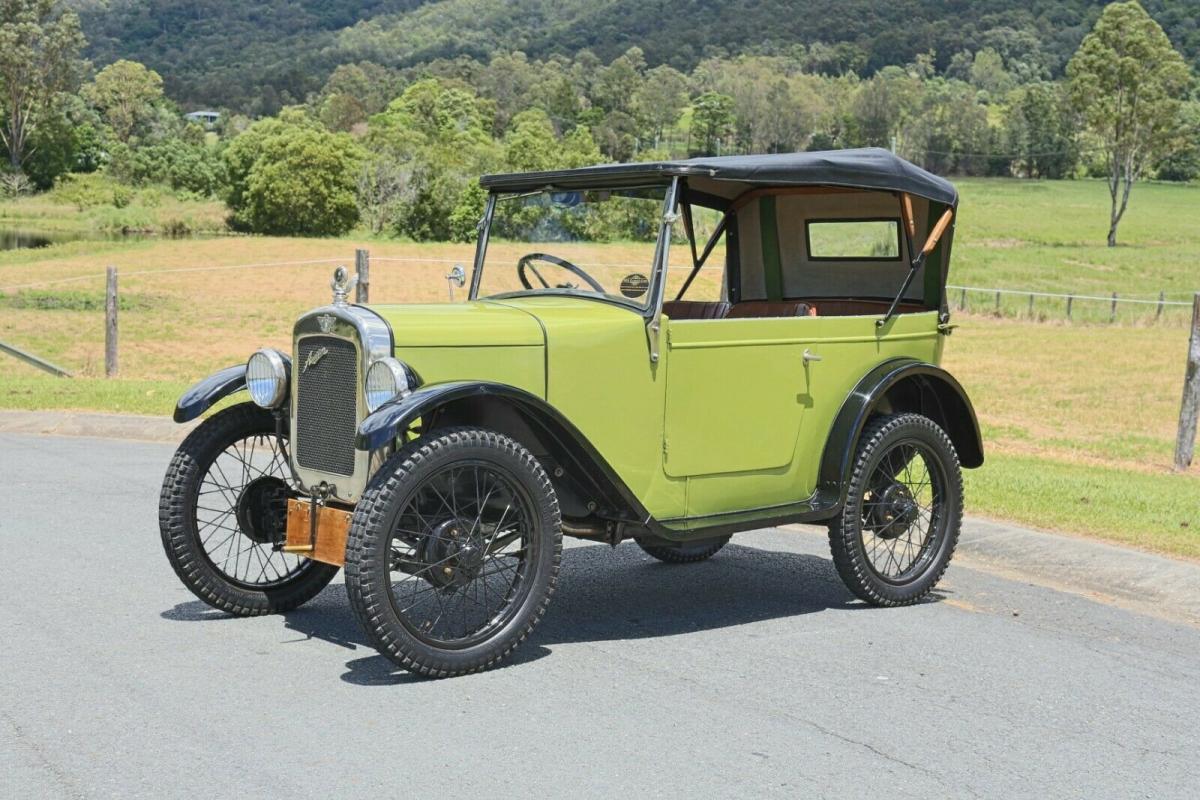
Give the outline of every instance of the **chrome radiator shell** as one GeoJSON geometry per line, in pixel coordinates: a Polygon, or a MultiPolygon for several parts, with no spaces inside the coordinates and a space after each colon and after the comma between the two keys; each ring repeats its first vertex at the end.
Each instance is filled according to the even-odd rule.
{"type": "Polygon", "coordinates": [[[394,342],[390,326],[376,313],[365,307],[338,303],[318,308],[298,318],[293,331],[293,370],[290,391],[290,457],[296,474],[307,490],[325,483],[337,499],[353,503],[362,495],[373,467],[371,453],[355,449],[354,438],[358,426],[367,414],[363,389],[363,379],[370,364],[376,359],[394,354],[394,342]]]}

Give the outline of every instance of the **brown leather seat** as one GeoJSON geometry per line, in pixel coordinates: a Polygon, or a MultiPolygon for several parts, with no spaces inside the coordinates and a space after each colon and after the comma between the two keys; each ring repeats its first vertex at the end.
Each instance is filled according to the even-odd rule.
{"type": "Polygon", "coordinates": [[[729,311],[731,304],[721,301],[710,302],[688,301],[664,301],[663,306],[663,313],[672,319],[712,320],[725,318],[729,311]]]}
{"type": "MultiPolygon", "coordinates": [[[[884,314],[892,301],[882,300],[852,299],[814,299],[808,301],[820,316],[871,316],[884,314]]],[[[912,302],[902,302],[897,308],[897,313],[915,313],[925,310],[921,304],[912,302]]]]}
{"type": "Polygon", "coordinates": [[[805,302],[797,301],[747,301],[731,306],[726,318],[790,317],[803,316],[816,316],[816,310],[805,302]]]}

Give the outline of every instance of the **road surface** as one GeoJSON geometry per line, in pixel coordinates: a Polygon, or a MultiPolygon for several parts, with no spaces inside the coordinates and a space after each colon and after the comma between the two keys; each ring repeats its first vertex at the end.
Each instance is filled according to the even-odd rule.
{"type": "Polygon", "coordinates": [[[567,550],[557,594],[544,622],[505,668],[461,679],[429,682],[398,671],[364,643],[339,579],[308,606],[283,616],[234,620],[206,608],[180,585],[160,550],[156,493],[172,447],[156,443],[0,434],[0,647],[0,798],[385,797],[584,797],[1194,798],[1200,795],[1195,736],[1200,727],[1200,629],[954,564],[933,601],[915,607],[879,611],[855,602],[841,586],[817,532],[765,531],[739,536],[709,563],[662,566],[629,543],[616,549],[581,543],[567,550]]]}

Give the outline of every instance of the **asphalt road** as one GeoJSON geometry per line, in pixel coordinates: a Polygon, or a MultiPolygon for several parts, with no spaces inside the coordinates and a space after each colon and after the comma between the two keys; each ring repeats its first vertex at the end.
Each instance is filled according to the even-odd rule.
{"type": "Polygon", "coordinates": [[[937,599],[917,607],[877,611],[854,601],[837,580],[821,536],[791,530],[744,534],[707,564],[671,567],[652,561],[634,546],[575,545],[565,555],[560,587],[543,624],[506,668],[448,681],[420,680],[395,670],[364,643],[339,580],[310,605],[281,617],[234,620],[208,610],[179,584],[160,550],[156,516],[157,492],[171,449],[159,444],[5,434],[0,446],[0,798],[387,797],[582,797],[1194,798],[1200,795],[1195,736],[1200,727],[1200,629],[954,565],[937,599]]]}

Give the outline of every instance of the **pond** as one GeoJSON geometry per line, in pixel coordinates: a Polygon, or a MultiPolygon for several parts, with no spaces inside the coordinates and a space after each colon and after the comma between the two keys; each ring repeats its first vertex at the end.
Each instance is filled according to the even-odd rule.
{"type": "Polygon", "coordinates": [[[36,231],[0,228],[0,251],[7,250],[47,247],[59,243],[87,238],[86,234],[76,233],[36,231]]]}
{"type": "Polygon", "coordinates": [[[135,241],[151,238],[207,238],[217,234],[191,234],[169,237],[146,233],[108,233],[93,231],[49,231],[0,227],[0,251],[23,249],[43,248],[74,241],[135,241]]]}

